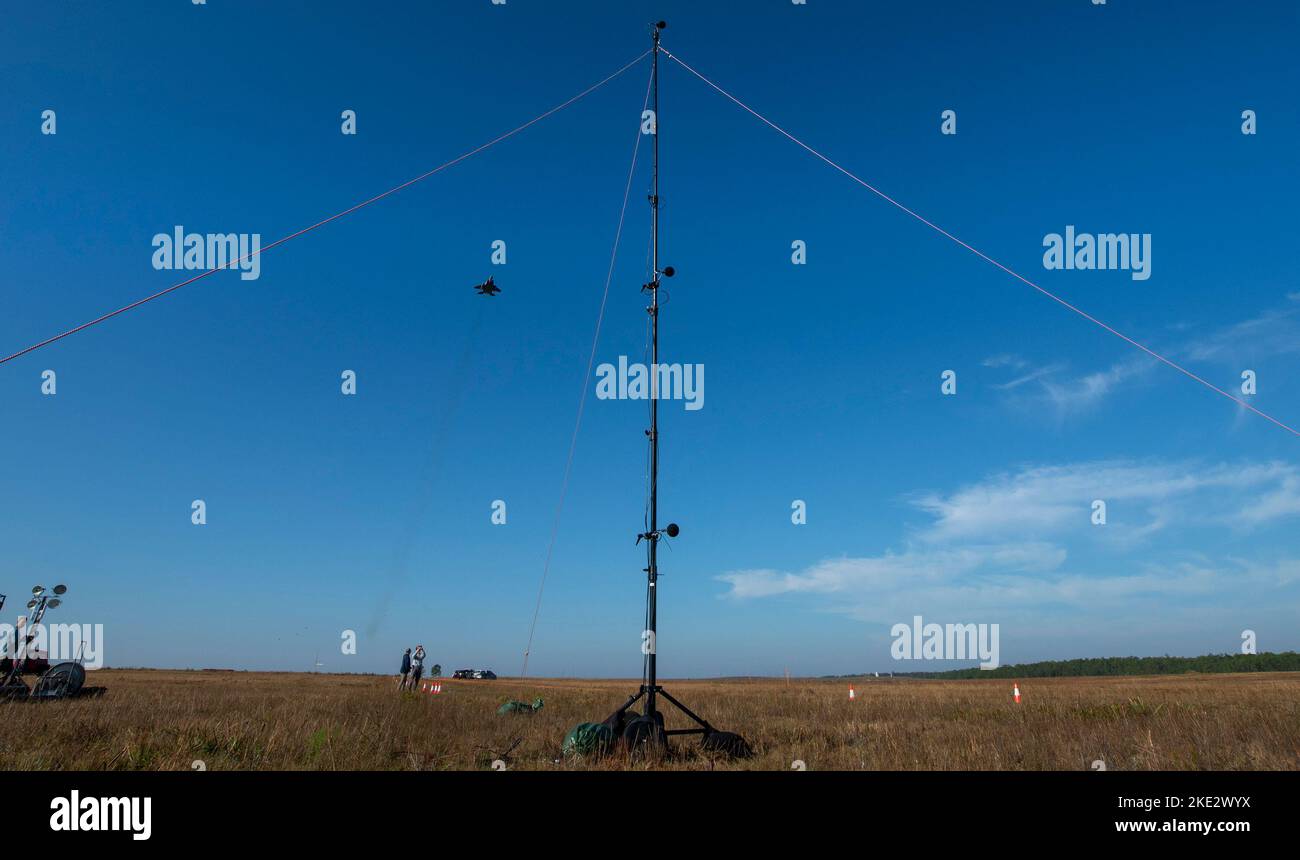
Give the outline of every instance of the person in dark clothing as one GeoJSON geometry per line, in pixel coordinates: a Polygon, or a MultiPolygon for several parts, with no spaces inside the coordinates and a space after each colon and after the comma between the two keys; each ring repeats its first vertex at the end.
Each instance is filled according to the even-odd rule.
{"type": "Polygon", "coordinates": [[[407,648],[402,658],[401,667],[398,683],[398,689],[403,690],[408,686],[411,667],[411,649],[407,648]]]}

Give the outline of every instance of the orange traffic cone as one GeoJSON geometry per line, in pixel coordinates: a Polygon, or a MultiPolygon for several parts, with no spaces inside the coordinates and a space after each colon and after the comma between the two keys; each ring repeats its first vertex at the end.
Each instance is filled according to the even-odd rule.
{"type": "Polygon", "coordinates": [[[1021,702],[1021,696],[1018,685],[1017,681],[1013,686],[1013,694],[1015,703],[1018,704],[1021,702]]]}
{"type": "Polygon", "coordinates": [[[855,692],[853,687],[850,683],[849,688],[849,699],[852,700],[855,698],[855,692]]]}

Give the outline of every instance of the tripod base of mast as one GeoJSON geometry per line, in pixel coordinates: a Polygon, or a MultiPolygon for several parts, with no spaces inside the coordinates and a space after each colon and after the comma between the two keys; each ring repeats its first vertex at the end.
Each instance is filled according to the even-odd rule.
{"type": "Polygon", "coordinates": [[[724,753],[732,757],[747,757],[753,753],[746,742],[739,735],[718,730],[658,685],[644,685],[603,722],[628,749],[634,752],[648,748],[666,750],[671,736],[698,735],[702,737],[702,747],[707,750],[724,753]],[[629,715],[630,709],[651,692],[666,700],[695,724],[695,728],[665,729],[662,712],[629,715]]]}

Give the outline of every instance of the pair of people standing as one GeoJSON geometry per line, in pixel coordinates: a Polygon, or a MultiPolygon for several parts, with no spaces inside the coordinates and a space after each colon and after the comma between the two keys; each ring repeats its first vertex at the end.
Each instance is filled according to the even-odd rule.
{"type": "Polygon", "coordinates": [[[398,686],[399,690],[416,690],[423,673],[423,664],[426,655],[422,645],[418,645],[413,653],[408,647],[404,654],[402,660],[398,686]]]}

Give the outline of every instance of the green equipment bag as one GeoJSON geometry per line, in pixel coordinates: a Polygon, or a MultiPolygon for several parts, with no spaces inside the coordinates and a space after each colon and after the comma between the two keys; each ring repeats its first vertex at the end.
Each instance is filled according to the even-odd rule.
{"type": "Polygon", "coordinates": [[[590,755],[599,755],[609,750],[613,745],[615,740],[612,729],[608,725],[601,723],[581,723],[570,730],[563,741],[562,750],[565,755],[579,756],[590,755]]]}

